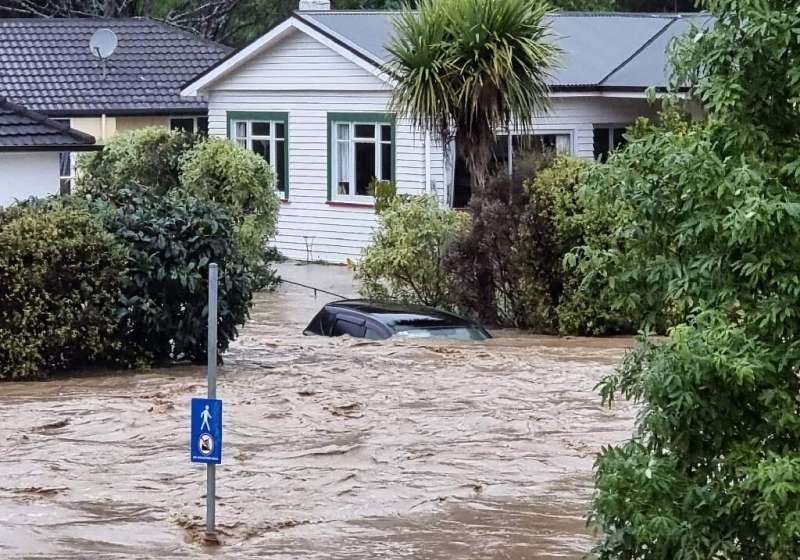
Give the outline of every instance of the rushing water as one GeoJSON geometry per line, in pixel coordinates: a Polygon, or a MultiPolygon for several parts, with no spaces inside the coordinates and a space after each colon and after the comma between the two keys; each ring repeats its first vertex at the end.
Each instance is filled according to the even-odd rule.
{"type": "MultiPolygon", "coordinates": [[[[582,558],[592,545],[583,519],[590,494],[593,456],[602,445],[620,441],[631,432],[633,409],[621,402],[612,412],[601,407],[593,385],[619,362],[628,342],[623,339],[563,339],[502,333],[487,343],[372,342],[343,338],[303,337],[302,328],[329,296],[286,285],[277,292],[258,296],[251,320],[225,358],[217,392],[225,403],[224,464],[218,468],[217,517],[223,545],[212,549],[199,543],[204,521],[205,467],[188,462],[188,409],[191,396],[205,396],[204,368],[179,367],[135,373],[102,372],[44,382],[0,384],[0,558],[221,557],[321,558],[518,559],[582,558]]],[[[286,277],[349,296],[351,291],[349,272],[339,267],[285,265],[282,271],[286,277]]]]}

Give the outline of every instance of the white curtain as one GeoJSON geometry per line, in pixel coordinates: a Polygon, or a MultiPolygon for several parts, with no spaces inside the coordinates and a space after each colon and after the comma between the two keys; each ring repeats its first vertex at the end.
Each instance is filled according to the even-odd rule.
{"type": "Polygon", "coordinates": [[[556,153],[559,154],[569,155],[571,152],[571,139],[570,135],[560,135],[562,134],[556,136],[556,153]]]}

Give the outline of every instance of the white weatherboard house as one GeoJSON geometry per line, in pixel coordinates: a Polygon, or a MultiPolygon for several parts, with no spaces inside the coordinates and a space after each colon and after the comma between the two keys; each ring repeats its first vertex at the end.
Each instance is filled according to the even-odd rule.
{"type": "MultiPolygon", "coordinates": [[[[200,98],[208,103],[209,134],[229,138],[264,156],[276,169],[282,203],[275,245],[288,258],[341,262],[357,258],[370,239],[377,221],[367,187],[372,177],[395,180],[399,192],[414,194],[433,193],[444,204],[462,206],[469,199],[468,178],[460,161],[446,169],[441,147],[399,115],[387,113],[393,80],[381,69],[388,56],[384,46],[393,31],[392,12],[329,11],[325,0],[303,1],[298,12],[246,47],[221,62],[186,86],[181,95],[200,98]]],[[[689,30],[692,17],[670,14],[553,13],[550,17],[556,39],[565,54],[561,68],[553,75],[551,111],[536,120],[534,138],[523,138],[513,133],[510,146],[507,133],[498,137],[497,157],[510,159],[516,146],[546,146],[584,158],[602,157],[621,141],[621,132],[639,116],[654,116],[658,108],[647,102],[647,87],[666,87],[666,52],[670,39],[689,30]]]]}

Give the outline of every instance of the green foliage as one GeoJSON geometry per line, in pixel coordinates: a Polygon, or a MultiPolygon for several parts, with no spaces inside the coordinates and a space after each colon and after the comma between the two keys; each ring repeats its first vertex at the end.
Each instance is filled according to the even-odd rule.
{"type": "Polygon", "coordinates": [[[467,226],[469,218],[466,214],[442,208],[433,197],[394,197],[380,216],[381,224],[374,237],[372,244],[364,250],[360,263],[356,265],[355,277],[361,284],[361,293],[366,297],[382,300],[387,299],[419,303],[436,307],[449,307],[448,292],[448,273],[444,266],[444,258],[454,237],[467,226]]]}
{"type": "Polygon", "coordinates": [[[96,218],[77,209],[48,207],[29,203],[0,210],[0,379],[27,379],[43,377],[48,371],[79,367],[112,354],[119,348],[115,337],[109,335],[115,328],[114,313],[125,271],[124,251],[118,242],[104,230],[96,218]]]}
{"type": "Polygon", "coordinates": [[[206,358],[208,264],[215,261],[220,267],[220,282],[218,296],[218,351],[224,352],[248,316],[253,287],[253,276],[238,252],[234,241],[236,230],[233,221],[221,205],[178,192],[173,192],[165,196],[134,194],[126,204],[103,210],[105,228],[126,245],[129,269],[115,313],[120,337],[125,341],[129,361],[162,362],[176,360],[202,360],[206,358]]]}
{"type": "Polygon", "coordinates": [[[211,138],[205,139],[161,128],[148,128],[117,135],[98,153],[80,161],[77,193],[92,199],[106,201],[117,206],[130,205],[134,200],[180,192],[222,204],[234,222],[236,247],[255,274],[257,290],[275,284],[273,263],[279,258],[276,252],[267,248],[267,241],[275,232],[279,206],[278,198],[274,190],[274,172],[262,157],[225,139],[211,138]]]}
{"type": "MultiPolygon", "coordinates": [[[[262,157],[225,139],[210,138],[196,146],[187,154],[182,167],[181,184],[184,191],[222,204],[233,218],[237,228],[236,243],[243,256],[254,270],[258,270],[260,279],[269,274],[270,265],[275,259],[274,253],[267,248],[267,242],[275,232],[279,207],[279,200],[274,188],[275,178],[272,168],[262,157]]],[[[262,280],[259,287],[265,286],[262,280]]]]}
{"type": "Polygon", "coordinates": [[[394,34],[387,47],[391,57],[386,69],[396,80],[392,93],[392,107],[399,113],[409,115],[414,125],[438,134],[445,142],[453,138],[467,164],[477,191],[485,182],[496,132],[513,122],[523,130],[532,127],[534,118],[547,108],[549,90],[547,83],[560,51],[553,45],[549,26],[545,20],[548,6],[545,2],[526,0],[421,0],[416,11],[403,11],[394,22],[394,34]]]}
{"type": "Polygon", "coordinates": [[[126,190],[135,184],[153,190],[155,194],[162,195],[179,185],[182,160],[186,152],[191,149],[197,140],[196,136],[159,127],[149,127],[115,135],[104,146],[102,151],[80,157],[78,161],[78,171],[76,181],[76,190],[81,193],[106,200],[117,200],[117,190],[126,190]]]}
{"type": "Polygon", "coordinates": [[[596,549],[601,559],[714,558],[737,559],[800,557],[800,386],[797,371],[800,331],[800,140],[799,134],[800,60],[800,12],[794,4],[781,1],[709,0],[706,5],[716,19],[712,29],[683,43],[677,50],[679,73],[710,111],[707,121],[691,125],[672,118],[638,138],[610,160],[607,171],[614,180],[598,181],[598,197],[624,199],[629,206],[628,218],[615,233],[624,242],[607,256],[615,264],[619,304],[669,302],[691,313],[685,323],[674,328],[665,344],[645,343],[627,358],[621,370],[604,380],[600,388],[606,402],[620,394],[641,403],[634,441],[604,450],[597,462],[592,519],[604,534],[596,549]]]}
{"type": "Polygon", "coordinates": [[[397,190],[396,185],[393,181],[381,180],[374,177],[368,186],[368,193],[375,198],[375,212],[379,214],[386,210],[392,201],[397,195],[397,190]]]}
{"type": "Polygon", "coordinates": [[[578,194],[584,175],[597,170],[597,165],[588,161],[559,155],[527,185],[529,201],[526,213],[529,218],[547,231],[548,235],[529,235],[524,244],[532,258],[541,253],[552,254],[544,268],[540,262],[535,272],[545,277],[552,288],[548,307],[555,310],[554,324],[562,334],[598,335],[633,331],[632,321],[614,310],[608,292],[608,276],[589,266],[577,266],[585,263],[571,252],[586,244],[601,246],[618,219],[616,205],[587,206],[578,194]]]}
{"type": "Polygon", "coordinates": [[[484,324],[533,329],[543,332],[557,331],[555,308],[560,292],[560,275],[556,274],[561,257],[555,241],[555,232],[552,222],[545,215],[541,218],[530,211],[528,192],[525,188],[525,182],[534,177],[548,164],[550,156],[526,158],[516,157],[518,164],[513,176],[502,173],[488,181],[486,187],[471,197],[469,208],[472,218],[470,228],[461,233],[451,247],[447,260],[447,266],[452,278],[451,297],[457,307],[474,315],[484,324]]]}

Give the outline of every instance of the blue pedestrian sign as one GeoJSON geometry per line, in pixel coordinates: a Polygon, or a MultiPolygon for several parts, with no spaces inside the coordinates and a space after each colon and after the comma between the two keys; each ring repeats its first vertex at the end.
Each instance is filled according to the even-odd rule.
{"type": "Polygon", "coordinates": [[[191,404],[191,436],[190,453],[192,462],[220,464],[222,455],[222,401],[217,399],[211,399],[193,398],[191,404]]]}

